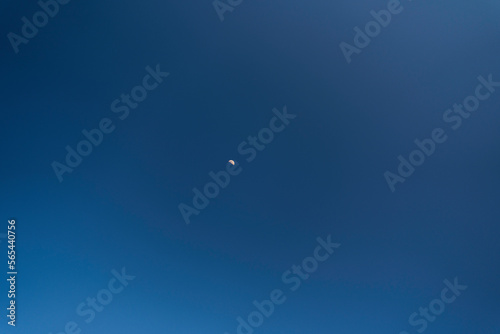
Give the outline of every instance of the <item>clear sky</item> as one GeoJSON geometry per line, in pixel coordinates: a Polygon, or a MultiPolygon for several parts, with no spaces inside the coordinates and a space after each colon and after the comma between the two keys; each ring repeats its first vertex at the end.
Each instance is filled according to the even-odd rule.
{"type": "Polygon", "coordinates": [[[442,118],[445,111],[475,93],[479,75],[500,82],[499,5],[494,1],[403,1],[387,26],[347,62],[339,45],[344,42],[354,46],[355,26],[363,28],[373,18],[369,11],[387,9],[388,1],[284,1],[245,0],[225,13],[222,22],[210,1],[70,1],[16,52],[7,36],[11,32],[20,35],[24,16],[31,20],[40,7],[36,1],[3,1],[0,5],[1,108],[0,251],[4,276],[7,271],[7,219],[16,218],[17,293],[16,328],[7,325],[8,287],[4,278],[0,284],[0,333],[59,334],[74,321],[82,333],[237,334],[237,317],[245,318],[256,309],[252,302],[270,298],[271,290],[280,289],[286,298],[253,333],[286,334],[420,333],[424,317],[418,314],[420,325],[411,325],[408,318],[421,307],[427,308],[455,278],[467,288],[434,319],[426,321],[426,334],[494,334],[499,332],[499,278],[500,112],[500,88],[482,86],[481,93],[491,93],[456,129],[442,118]],[[193,207],[193,188],[202,189],[211,179],[208,173],[225,170],[229,159],[236,160],[241,172],[186,224],[179,209],[180,202],[193,207]],[[417,147],[413,140],[430,138],[435,128],[442,128],[448,140],[437,144],[432,155],[392,192],[383,173],[398,173],[399,155],[407,159],[417,147]],[[109,119],[114,131],[102,135],[102,142],[60,181],[53,169],[54,161],[66,165],[67,145],[76,150],[85,130],[97,129],[103,119],[109,119]],[[331,242],[341,244],[294,292],[281,275],[314,254],[319,239],[331,235],[331,242]],[[237,147],[251,136],[256,136],[284,108],[295,117],[250,161],[237,147]],[[134,109],[119,100],[145,81],[154,87],[134,109]],[[91,318],[87,300],[97,296],[114,298],[91,318]],[[119,293],[115,276],[122,270],[133,277],[119,293]],[[157,66],[164,77],[150,76],[157,66]]]}

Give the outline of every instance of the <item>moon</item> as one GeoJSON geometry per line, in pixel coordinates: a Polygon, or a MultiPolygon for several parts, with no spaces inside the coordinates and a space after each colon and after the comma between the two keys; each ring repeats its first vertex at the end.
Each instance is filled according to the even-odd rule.
{"type": "Polygon", "coordinates": [[[232,160],[227,161],[233,165],[235,165],[235,162],[232,160]]]}

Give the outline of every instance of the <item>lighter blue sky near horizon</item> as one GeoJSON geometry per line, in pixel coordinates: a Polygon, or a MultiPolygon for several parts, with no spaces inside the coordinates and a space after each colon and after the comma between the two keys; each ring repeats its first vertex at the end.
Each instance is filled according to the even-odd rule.
{"type": "MultiPolygon", "coordinates": [[[[5,233],[9,217],[17,220],[17,327],[6,325],[7,281],[0,283],[0,303],[3,309],[0,333],[59,334],[70,320],[77,322],[83,333],[236,333],[237,317],[247,317],[255,308],[251,301],[268,299],[272,289],[282,289],[288,299],[253,333],[276,334],[419,333],[407,322],[410,315],[440,296],[446,279],[468,286],[424,331],[429,334],[495,334],[500,330],[497,279],[500,273],[499,218],[500,171],[500,89],[495,91],[454,131],[442,118],[446,110],[475,92],[479,75],[500,82],[498,1],[403,1],[403,9],[348,65],[338,45],[342,42],[353,43],[355,25],[362,27],[371,20],[370,11],[387,8],[387,1],[244,1],[220,21],[210,1],[71,1],[16,54],[6,37],[9,32],[20,33],[23,16],[31,17],[39,8],[36,1],[1,2],[2,116],[0,218],[0,233],[5,233]],[[192,205],[193,188],[201,189],[210,179],[209,172],[224,170],[229,159],[237,160],[243,170],[186,226],[177,206],[181,203],[192,205]],[[447,138],[393,194],[384,178],[384,171],[397,172],[399,155],[406,157],[416,148],[413,140],[429,138],[434,128],[444,128],[447,138]],[[111,119],[115,128],[60,184],[51,166],[52,161],[64,162],[67,144],[74,148],[83,138],[82,131],[96,128],[103,117],[111,119]],[[342,244],[295,292],[281,280],[282,273],[314,253],[318,236],[342,244]],[[142,82],[146,69],[158,65],[169,74],[124,121],[109,108],[112,102],[142,82]],[[75,312],[78,305],[107,287],[113,271],[123,269],[135,278],[89,323],[75,312]],[[239,144],[269,125],[275,109],[284,110],[296,116],[250,163],[238,151],[239,144]]],[[[6,240],[0,237],[0,253],[6,264],[6,240]]]]}

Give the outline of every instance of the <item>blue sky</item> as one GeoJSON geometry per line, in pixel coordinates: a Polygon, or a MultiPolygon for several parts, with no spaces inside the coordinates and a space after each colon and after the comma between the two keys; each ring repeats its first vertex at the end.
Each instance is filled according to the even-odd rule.
{"type": "MultiPolygon", "coordinates": [[[[1,2],[2,120],[0,205],[6,233],[8,219],[17,219],[17,326],[11,328],[2,314],[1,333],[61,333],[68,322],[75,321],[83,333],[237,333],[237,317],[245,317],[256,309],[251,302],[269,299],[271,290],[281,289],[287,298],[254,333],[418,333],[407,319],[421,307],[427,307],[455,277],[468,288],[425,329],[425,333],[498,333],[499,205],[500,90],[495,91],[454,131],[442,118],[445,111],[474,93],[480,75],[500,82],[498,5],[493,1],[402,1],[403,12],[393,16],[391,22],[348,64],[338,44],[354,42],[354,28],[373,20],[369,11],[387,9],[387,1],[244,1],[220,20],[210,1],[181,2],[97,1],[70,1],[15,54],[7,35],[10,31],[20,35],[23,15],[31,19],[40,8],[36,1],[1,2]],[[392,193],[384,177],[385,171],[397,172],[399,154],[407,157],[416,147],[413,140],[428,138],[435,127],[445,129],[448,139],[392,193]],[[187,226],[178,208],[180,203],[192,204],[193,188],[201,189],[210,180],[209,172],[225,170],[228,159],[235,159],[242,170],[187,226]],[[84,130],[95,129],[105,117],[116,127],[60,183],[51,166],[54,161],[64,163],[67,145],[76,148],[84,130]],[[282,280],[283,273],[313,254],[319,238],[328,237],[342,245],[294,292],[282,280]],[[123,121],[110,108],[111,103],[142,83],[148,67],[157,66],[169,74],[123,121]],[[296,117],[249,163],[238,152],[239,144],[258,134],[284,106],[296,117]],[[134,279],[89,323],[76,313],[77,306],[100,293],[123,267],[134,279]]],[[[3,280],[1,302],[6,308],[8,285],[3,280]]],[[[6,239],[1,239],[0,247],[6,256],[6,239]]]]}

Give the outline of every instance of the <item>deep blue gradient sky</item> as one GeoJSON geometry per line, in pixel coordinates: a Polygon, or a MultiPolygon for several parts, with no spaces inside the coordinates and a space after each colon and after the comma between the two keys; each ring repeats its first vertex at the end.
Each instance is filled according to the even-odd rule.
{"type": "MultiPolygon", "coordinates": [[[[132,333],[213,334],[236,333],[237,316],[246,317],[254,308],[251,301],[267,299],[272,289],[282,289],[288,298],[254,333],[286,334],[418,333],[407,321],[410,315],[439,297],[445,278],[469,286],[424,332],[431,334],[499,334],[500,192],[500,88],[454,131],[441,119],[444,111],[473,93],[480,75],[500,81],[499,55],[500,6],[497,1],[404,1],[404,10],[348,65],[338,45],[343,41],[353,44],[354,28],[371,20],[370,11],[387,8],[387,1],[325,1],[245,0],[220,21],[210,1],[72,1],[60,8],[60,12],[15,54],[6,36],[10,32],[20,33],[23,16],[31,17],[40,8],[35,1],[2,1],[1,6],[1,124],[0,233],[6,233],[8,218],[17,218],[17,327],[6,325],[7,283],[0,283],[1,333],[60,333],[68,321],[78,322],[82,333],[132,333]],[[414,138],[427,139],[435,127],[445,128],[448,138],[393,194],[382,176],[386,170],[396,172],[399,155],[407,156],[415,147],[414,138]],[[208,172],[223,170],[228,159],[238,160],[243,171],[186,226],[177,206],[182,202],[191,205],[193,187],[201,188],[209,179],[208,172]],[[80,131],[95,128],[104,117],[111,118],[116,129],[60,183],[52,169],[52,161],[64,162],[66,144],[73,147],[84,138],[80,131]],[[342,246],[294,293],[281,281],[282,273],[312,254],[318,237],[330,236],[342,246]],[[274,108],[283,109],[297,116],[250,164],[238,154],[237,145],[269,124],[274,108]],[[75,311],[78,305],[107,286],[113,271],[123,268],[136,278],[88,325],[75,311]],[[111,102],[141,83],[149,65],[171,73],[123,122],[110,109],[111,102]]],[[[6,264],[6,239],[0,239],[0,256],[6,264]]]]}

